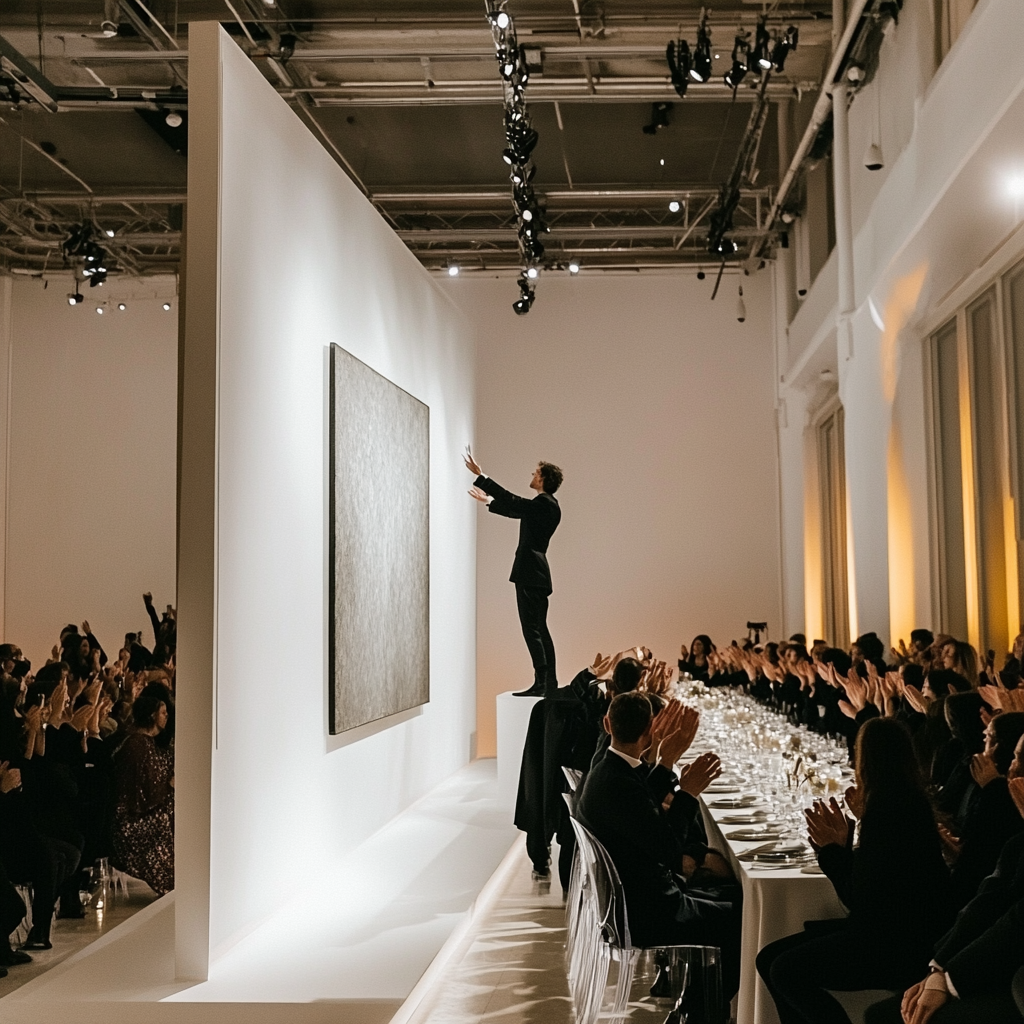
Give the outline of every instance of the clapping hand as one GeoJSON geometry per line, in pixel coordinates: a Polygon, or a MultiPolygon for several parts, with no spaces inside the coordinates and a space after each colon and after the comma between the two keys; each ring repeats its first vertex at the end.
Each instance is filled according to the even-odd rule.
{"type": "Polygon", "coordinates": [[[657,763],[671,769],[691,745],[696,734],[699,723],[699,713],[694,709],[676,700],[668,703],[654,719],[652,725],[652,747],[657,763]]]}
{"type": "Polygon", "coordinates": [[[475,460],[471,451],[471,447],[467,445],[463,454],[464,463],[467,469],[477,477],[483,475],[481,467],[475,460]]]}
{"type": "Polygon", "coordinates": [[[979,787],[983,788],[1000,776],[999,772],[991,755],[982,752],[974,755],[971,760],[970,768],[972,777],[979,787]]]}
{"type": "Polygon", "coordinates": [[[613,667],[613,663],[615,660],[613,656],[604,656],[598,651],[589,670],[597,679],[606,679],[610,677],[613,667]]]}
{"type": "Polygon", "coordinates": [[[72,727],[78,732],[84,732],[88,731],[90,722],[94,714],[94,707],[89,704],[83,704],[73,711],[69,720],[72,727]]]}
{"type": "Polygon", "coordinates": [[[812,807],[805,810],[805,817],[808,829],[808,834],[811,844],[817,849],[830,845],[848,846],[850,832],[850,823],[842,809],[834,798],[830,798],[828,802],[817,800],[812,807]]]}
{"type": "Polygon", "coordinates": [[[679,789],[697,798],[722,772],[721,762],[717,755],[710,751],[699,756],[692,762],[681,769],[679,775],[679,789]]]}

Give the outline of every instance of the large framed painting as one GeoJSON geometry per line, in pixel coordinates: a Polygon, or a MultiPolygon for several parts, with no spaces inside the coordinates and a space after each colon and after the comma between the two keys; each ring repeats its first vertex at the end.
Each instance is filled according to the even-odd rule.
{"type": "Polygon", "coordinates": [[[429,407],[337,345],[330,346],[330,566],[329,705],[330,733],[339,734],[429,702],[429,407]]]}

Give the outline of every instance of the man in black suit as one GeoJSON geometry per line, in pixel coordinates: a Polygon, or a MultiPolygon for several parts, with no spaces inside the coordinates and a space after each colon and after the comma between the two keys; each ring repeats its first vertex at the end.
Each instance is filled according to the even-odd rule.
{"type": "Polygon", "coordinates": [[[727,884],[728,866],[721,855],[707,849],[693,826],[700,815],[697,797],[721,771],[719,759],[713,754],[703,755],[676,776],[671,768],[693,740],[698,715],[674,701],[654,720],[648,698],[641,691],[616,695],[604,720],[612,741],[603,759],[590,770],[577,800],[576,816],[604,846],[617,869],[623,888],[631,939],[635,946],[688,944],[716,946],[722,950],[723,986],[728,999],[739,989],[740,897],[738,886],[727,884]],[[721,875],[721,884],[698,890],[687,881],[700,867],[706,875],[721,875]]]}
{"type": "Polygon", "coordinates": [[[510,577],[516,588],[517,604],[523,635],[530,653],[535,675],[533,686],[515,695],[534,696],[550,696],[557,688],[554,645],[546,623],[549,596],[553,590],[546,554],[551,537],[559,524],[561,515],[559,504],[554,495],[563,480],[561,469],[551,463],[539,462],[529,486],[538,493],[532,500],[512,494],[485,475],[467,447],[464,459],[467,468],[477,476],[469,493],[474,499],[487,505],[491,513],[520,520],[519,540],[510,577]]]}

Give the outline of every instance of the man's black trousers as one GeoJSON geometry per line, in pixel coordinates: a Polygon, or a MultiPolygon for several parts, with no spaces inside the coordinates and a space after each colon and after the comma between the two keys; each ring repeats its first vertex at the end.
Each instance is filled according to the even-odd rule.
{"type": "Polygon", "coordinates": [[[530,654],[535,674],[535,685],[551,693],[557,688],[554,645],[546,623],[549,595],[545,588],[516,584],[517,606],[523,635],[530,654]]]}

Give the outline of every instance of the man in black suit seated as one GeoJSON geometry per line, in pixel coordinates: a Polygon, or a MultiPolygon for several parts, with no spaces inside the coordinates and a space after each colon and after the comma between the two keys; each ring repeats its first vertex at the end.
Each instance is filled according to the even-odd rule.
{"type": "MultiPolygon", "coordinates": [[[[864,1019],[871,1024],[1022,1024],[1024,1011],[1015,999],[1014,985],[1019,986],[1024,962],[1024,832],[1006,841],[994,872],[983,881],[976,896],[961,910],[951,930],[937,944],[930,975],[901,995],[869,1007],[864,1019]]],[[[1010,781],[1011,794],[1020,812],[1024,816],[1024,778],[1010,781]]]]}
{"type": "Polygon", "coordinates": [[[535,676],[533,686],[515,695],[534,696],[550,696],[557,688],[554,645],[546,623],[549,597],[552,591],[551,577],[546,554],[551,537],[559,525],[561,514],[555,494],[563,479],[562,471],[552,463],[540,462],[534,472],[529,486],[538,494],[531,500],[511,493],[486,476],[468,448],[464,455],[465,466],[477,476],[469,494],[476,500],[487,505],[491,513],[520,520],[519,540],[510,577],[515,586],[521,628],[532,660],[535,676]]]}
{"type": "Polygon", "coordinates": [[[695,711],[673,701],[654,719],[646,694],[631,692],[618,695],[612,700],[605,722],[612,741],[603,759],[590,770],[577,801],[577,817],[607,849],[622,881],[631,938],[635,946],[682,945],[688,944],[718,946],[722,951],[724,989],[727,999],[735,995],[739,985],[740,891],[726,880],[732,875],[722,855],[708,850],[695,826],[701,815],[697,796],[722,772],[716,755],[704,754],[676,776],[672,767],[694,739],[698,717],[695,711]],[[709,884],[697,890],[690,880],[700,871],[709,884]]]}

